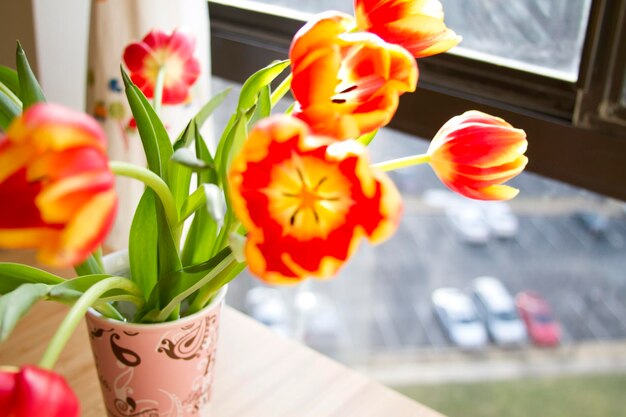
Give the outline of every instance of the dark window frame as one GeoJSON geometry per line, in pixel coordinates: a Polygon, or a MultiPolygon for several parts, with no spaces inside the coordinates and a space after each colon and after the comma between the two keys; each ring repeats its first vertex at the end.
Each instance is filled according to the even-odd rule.
{"type": "MultiPolygon", "coordinates": [[[[593,0],[578,81],[573,83],[451,54],[444,54],[419,61],[420,77],[417,92],[403,96],[397,113],[390,127],[430,139],[447,119],[470,109],[478,109],[504,118],[514,125],[526,130],[529,140],[529,170],[548,177],[563,181],[626,201],[626,111],[619,101],[626,62],[626,50],[617,46],[626,44],[626,3],[609,0],[593,0]]],[[[237,7],[214,0],[210,0],[211,34],[213,74],[237,82],[243,82],[247,76],[273,60],[286,58],[291,39],[304,22],[255,10],[237,7]]]]}

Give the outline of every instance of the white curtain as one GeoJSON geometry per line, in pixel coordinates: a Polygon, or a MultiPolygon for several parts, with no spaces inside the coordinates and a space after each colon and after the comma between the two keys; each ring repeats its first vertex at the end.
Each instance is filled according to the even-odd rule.
{"type": "MultiPolygon", "coordinates": [[[[189,120],[210,97],[210,51],[208,5],[206,0],[91,0],[91,16],[87,89],[87,111],[101,121],[109,141],[109,155],[112,160],[122,160],[139,164],[145,164],[141,141],[135,131],[127,127],[131,117],[124,92],[120,72],[120,65],[124,49],[129,43],[139,41],[152,29],[171,31],[177,28],[186,28],[194,34],[196,39],[196,54],[201,66],[201,76],[191,89],[191,103],[177,106],[163,106],[161,115],[173,141],[189,120]]],[[[128,244],[128,235],[134,211],[145,186],[137,181],[117,177],[117,188],[120,201],[116,222],[106,245],[114,249],[126,248],[128,244]]]]}

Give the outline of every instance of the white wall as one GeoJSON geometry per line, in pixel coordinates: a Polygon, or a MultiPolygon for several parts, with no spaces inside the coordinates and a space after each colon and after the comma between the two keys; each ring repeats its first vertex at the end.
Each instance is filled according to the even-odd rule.
{"type": "Polygon", "coordinates": [[[34,8],[35,28],[39,74],[40,81],[49,101],[63,104],[84,111],[87,56],[88,35],[90,0],[32,0],[34,8]]]}

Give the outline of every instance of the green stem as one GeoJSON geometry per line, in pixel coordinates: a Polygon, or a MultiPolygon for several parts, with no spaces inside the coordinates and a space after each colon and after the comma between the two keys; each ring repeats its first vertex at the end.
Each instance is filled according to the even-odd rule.
{"type": "Polygon", "coordinates": [[[179,228],[178,215],[174,198],[170,190],[167,185],[158,175],[147,169],[136,165],[120,161],[109,161],[109,168],[117,175],[125,176],[131,178],[141,181],[149,187],[156,193],[163,205],[168,223],[174,232],[174,236],[178,235],[175,231],[179,228]]]}
{"type": "Polygon", "coordinates": [[[46,369],[52,369],[70,337],[75,329],[82,319],[89,307],[95,304],[103,294],[113,289],[119,289],[135,295],[143,300],[141,291],[133,282],[126,278],[120,277],[113,277],[102,280],[90,287],[76,302],[65,317],[49,344],[44,354],[39,362],[39,366],[46,369]]]}
{"type": "Polygon", "coordinates": [[[219,289],[221,286],[219,280],[212,281],[233,263],[236,263],[234,256],[231,252],[205,276],[194,284],[173,298],[165,308],[161,310],[156,319],[155,322],[164,322],[180,304],[185,299],[206,285],[211,283],[210,287],[219,289]]]}
{"type": "Polygon", "coordinates": [[[415,155],[407,157],[386,161],[371,165],[375,168],[384,172],[419,164],[428,163],[430,160],[430,155],[426,154],[419,155],[415,155]]]}
{"type": "Polygon", "coordinates": [[[291,87],[291,83],[293,76],[291,72],[279,85],[274,91],[271,95],[271,107],[273,108],[285,95],[289,91],[291,87]]]}
{"type": "Polygon", "coordinates": [[[166,70],[164,66],[160,66],[158,72],[155,84],[154,93],[153,103],[153,107],[157,115],[159,115],[161,108],[162,104],[162,100],[166,70]]]}

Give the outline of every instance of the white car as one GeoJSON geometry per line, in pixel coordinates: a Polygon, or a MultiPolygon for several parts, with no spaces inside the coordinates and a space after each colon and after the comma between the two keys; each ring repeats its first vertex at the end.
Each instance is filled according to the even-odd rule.
{"type": "Polygon", "coordinates": [[[486,244],[489,239],[489,227],[485,220],[483,213],[479,205],[471,202],[467,202],[451,206],[446,207],[446,216],[450,223],[455,233],[462,242],[473,244],[486,244]]]}
{"type": "Polygon", "coordinates": [[[517,234],[519,227],[519,223],[517,218],[513,213],[510,207],[507,203],[499,201],[491,201],[489,202],[483,202],[482,207],[485,221],[489,228],[490,232],[494,237],[503,239],[512,238],[517,234]]]}
{"type": "Polygon", "coordinates": [[[472,297],[476,305],[477,310],[485,325],[489,336],[493,342],[499,345],[520,345],[527,343],[527,332],[524,324],[518,315],[516,306],[513,298],[498,278],[488,277],[480,277],[473,280],[471,286],[472,297]]]}
{"type": "Polygon", "coordinates": [[[449,340],[454,344],[465,349],[478,349],[483,347],[487,344],[488,340],[484,325],[477,314],[474,304],[468,296],[456,288],[441,288],[434,291],[431,296],[435,312],[449,340]]]}

